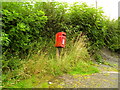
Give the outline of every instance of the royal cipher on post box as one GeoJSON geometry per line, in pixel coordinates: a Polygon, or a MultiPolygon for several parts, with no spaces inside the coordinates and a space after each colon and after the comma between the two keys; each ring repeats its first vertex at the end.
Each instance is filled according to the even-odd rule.
{"type": "Polygon", "coordinates": [[[59,47],[64,48],[66,43],[66,33],[64,32],[58,32],[56,35],[56,41],[55,39],[56,44],[55,42],[55,47],[59,47]]]}

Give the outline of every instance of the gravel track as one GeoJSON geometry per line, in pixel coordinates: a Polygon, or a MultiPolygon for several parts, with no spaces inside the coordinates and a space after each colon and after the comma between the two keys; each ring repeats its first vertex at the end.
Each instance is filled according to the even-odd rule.
{"type": "Polygon", "coordinates": [[[108,73],[98,73],[90,75],[64,75],[59,77],[53,81],[50,87],[51,88],[118,88],[118,73],[116,72],[112,73],[114,72],[108,72],[110,73],[106,72],[108,73]]]}

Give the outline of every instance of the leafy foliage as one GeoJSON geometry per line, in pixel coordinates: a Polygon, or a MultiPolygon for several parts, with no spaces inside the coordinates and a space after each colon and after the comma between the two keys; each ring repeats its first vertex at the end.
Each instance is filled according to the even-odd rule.
{"type": "Polygon", "coordinates": [[[65,8],[68,8],[68,4],[64,2],[60,3],[61,2],[37,2],[35,5],[34,9],[36,9],[44,11],[46,16],[48,17],[48,21],[47,21],[45,26],[44,31],[42,34],[44,35],[42,36],[46,35],[46,37],[55,38],[53,37],[57,32],[64,31],[65,31],[63,27],[65,27],[63,25],[66,21],[67,17],[65,17],[66,15],[67,9],[65,8]]]}
{"type": "Polygon", "coordinates": [[[107,34],[105,39],[106,43],[110,50],[111,49],[113,51],[119,52],[120,50],[120,38],[119,40],[120,36],[120,25],[119,27],[120,23],[120,18],[119,16],[118,20],[111,20],[113,21],[107,20],[107,25],[108,29],[107,30],[107,34]]]}
{"type": "Polygon", "coordinates": [[[43,11],[39,10],[33,10],[32,5],[31,7],[29,3],[25,3],[7,2],[3,2],[2,5],[3,5],[2,14],[2,23],[3,21],[2,28],[2,45],[3,61],[2,59],[3,65],[2,64],[3,71],[8,71],[10,69],[12,70],[18,68],[16,67],[20,66],[19,62],[21,61],[21,58],[24,58],[28,56],[31,52],[32,49],[33,51],[35,47],[36,49],[37,42],[41,42],[43,39],[41,35],[43,29],[47,21],[47,17],[43,11]]]}
{"type": "Polygon", "coordinates": [[[29,49],[32,47],[33,47],[31,43],[37,42],[41,40],[41,34],[45,24],[47,20],[47,18],[44,13],[43,11],[37,10],[33,10],[31,6],[27,6],[30,4],[28,3],[16,3],[11,2],[7,3],[3,2],[2,16],[3,28],[2,32],[3,36],[3,53],[7,50],[8,53],[4,55],[6,55],[11,54],[17,56],[15,55],[23,56],[28,53],[29,53],[28,50],[29,49]],[[15,7],[11,7],[11,5],[13,6],[15,7]],[[15,8],[17,7],[18,9],[15,8]],[[21,54],[23,53],[24,55],[21,54]],[[27,9],[27,13],[26,11],[27,9]]]}
{"type": "Polygon", "coordinates": [[[69,20],[71,24],[69,24],[73,26],[71,27],[76,29],[72,30],[72,32],[76,32],[74,33],[81,31],[85,33],[91,42],[92,51],[96,50],[105,45],[104,40],[104,39],[106,32],[106,26],[104,20],[104,16],[102,15],[103,11],[102,12],[101,8],[97,9],[96,8],[87,6],[87,4],[85,3],[80,4],[78,3],[74,3],[73,6],[70,7],[69,16],[70,20],[69,20]]]}
{"type": "Polygon", "coordinates": [[[117,22],[113,25],[111,23],[115,21],[108,21],[102,14],[104,13],[101,7],[97,9],[91,6],[89,6],[85,3],[75,3],[70,6],[66,3],[62,2],[63,3],[57,2],[35,2],[34,6],[27,2],[22,3],[21,1],[20,3],[14,2],[6,2],[8,3],[3,2],[3,10],[2,8],[3,16],[2,14],[3,29],[2,33],[3,53],[7,52],[5,55],[11,54],[13,56],[19,55],[17,56],[22,57],[28,54],[32,49],[36,47],[38,42],[49,42],[50,37],[53,41],[55,33],[60,32],[58,31],[63,31],[67,32],[67,39],[71,39],[76,36],[81,33],[79,32],[84,32],[84,34],[86,34],[89,39],[91,48],[88,50],[94,52],[100,48],[101,48],[107,44],[112,50],[112,48],[116,48],[117,49],[116,45],[112,45],[116,40],[118,38],[111,39],[113,38],[110,34],[115,31],[112,30],[118,27],[116,26],[115,26],[117,22]],[[111,44],[108,44],[108,40],[109,42],[111,44]],[[113,27],[113,29],[110,28],[113,27]]]}
{"type": "MultiPolygon", "coordinates": [[[[89,6],[85,3],[74,3],[70,5],[70,4],[63,2],[37,2],[33,4],[29,2],[2,2],[2,37],[0,37],[2,40],[1,44],[2,46],[2,50],[3,58],[2,62],[3,64],[2,68],[3,72],[3,81],[7,84],[11,83],[13,79],[18,80],[19,77],[20,81],[22,79],[30,78],[34,75],[40,75],[41,77],[47,74],[48,75],[59,75],[62,73],[69,73],[67,72],[75,68],[75,74],[77,70],[79,73],[86,73],[86,72],[91,70],[95,70],[95,68],[88,64],[87,60],[90,60],[90,56],[91,54],[95,54],[95,58],[98,62],[102,63],[102,58],[100,55],[96,54],[95,53],[101,48],[105,46],[114,51],[120,51],[120,45],[119,41],[120,35],[120,31],[119,33],[120,28],[119,23],[120,25],[120,18],[117,19],[119,20],[110,20],[106,18],[103,14],[102,8],[97,9],[91,6],[89,6]],[[54,43],[55,33],[62,31],[63,31],[67,33],[67,42],[66,47],[64,50],[63,58],[61,59],[64,61],[56,61],[55,56],[55,52],[54,43]],[[84,70],[84,68],[82,68],[81,71],[78,71],[81,67],[85,67],[85,68],[90,67],[90,69],[84,70]],[[81,40],[83,35],[86,38],[84,42],[78,40],[81,40]],[[10,81],[11,82],[6,83],[6,81],[10,81]],[[80,67],[79,68],[79,65],[84,65],[80,67]],[[80,62],[81,59],[84,62],[80,62]]],[[[99,72],[97,70],[97,68],[95,72],[99,72]]],[[[25,85],[21,85],[20,87],[24,86],[25,85]]]]}

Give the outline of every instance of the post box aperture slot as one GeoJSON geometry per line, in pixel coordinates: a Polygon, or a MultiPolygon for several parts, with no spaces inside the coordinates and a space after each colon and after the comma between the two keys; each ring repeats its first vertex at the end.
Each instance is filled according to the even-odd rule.
{"type": "Polygon", "coordinates": [[[64,36],[66,36],[66,34],[61,34],[64,36]]]}

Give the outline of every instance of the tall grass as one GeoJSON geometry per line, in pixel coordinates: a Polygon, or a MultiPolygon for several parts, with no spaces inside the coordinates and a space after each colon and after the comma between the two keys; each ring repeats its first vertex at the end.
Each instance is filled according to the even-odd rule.
{"type": "MultiPolygon", "coordinates": [[[[28,79],[27,83],[32,77],[37,78],[32,80],[37,83],[43,78],[46,76],[55,76],[60,75],[64,73],[77,74],[81,74],[94,73],[99,71],[91,65],[91,61],[86,47],[85,37],[79,37],[81,38],[74,39],[69,41],[68,39],[67,43],[66,48],[63,49],[61,55],[61,56],[58,60],[55,56],[55,47],[51,47],[47,48],[48,50],[43,52],[42,50],[35,54],[33,54],[31,58],[25,61],[21,61],[21,67],[7,74],[9,79],[5,82],[4,83],[4,87],[16,87],[16,84],[18,88],[19,87],[27,87],[22,84],[21,86],[17,83],[23,82],[23,81],[28,79]],[[10,83],[8,83],[10,79],[11,81],[15,80],[13,85],[10,83]],[[36,82],[36,79],[39,78],[38,82],[36,82]],[[11,78],[12,77],[14,78],[11,78]]],[[[30,87],[36,87],[34,83],[32,83],[32,86],[30,83],[30,87]]],[[[51,43],[53,43],[52,41],[51,43]]],[[[39,87],[41,87],[40,85],[39,87]]]]}

